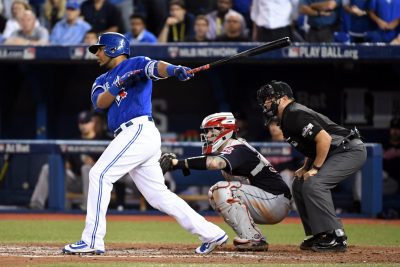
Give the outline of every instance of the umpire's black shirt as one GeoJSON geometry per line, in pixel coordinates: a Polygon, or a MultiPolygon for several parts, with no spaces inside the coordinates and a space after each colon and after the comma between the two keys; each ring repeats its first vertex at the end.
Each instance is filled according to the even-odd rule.
{"type": "Polygon", "coordinates": [[[351,131],[333,122],[327,117],[310,109],[305,106],[295,102],[291,102],[284,108],[280,125],[287,142],[289,143],[308,158],[315,159],[316,155],[316,146],[315,137],[321,130],[325,130],[332,138],[330,152],[337,148],[343,140],[343,138],[349,134],[351,131]]]}

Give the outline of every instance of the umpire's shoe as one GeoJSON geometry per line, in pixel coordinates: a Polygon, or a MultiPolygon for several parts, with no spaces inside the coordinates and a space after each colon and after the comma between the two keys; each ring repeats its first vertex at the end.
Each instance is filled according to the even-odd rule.
{"type": "Polygon", "coordinates": [[[329,233],[319,239],[319,241],[313,244],[311,248],[313,251],[318,252],[345,252],[347,249],[347,237],[342,229],[338,229],[333,232],[334,233],[329,233]]]}
{"type": "Polygon", "coordinates": [[[233,243],[236,249],[240,251],[267,251],[268,249],[268,244],[265,239],[255,240],[244,239],[237,237],[235,239],[234,237],[233,243]]]}
{"type": "Polygon", "coordinates": [[[105,253],[103,252],[105,251],[92,248],[91,248],[83,241],[81,240],[73,244],[66,245],[62,251],[63,253],[68,254],[93,254],[100,255],[105,253]]]}
{"type": "Polygon", "coordinates": [[[318,243],[321,238],[322,237],[326,234],[325,233],[321,233],[313,236],[307,239],[304,239],[300,245],[300,249],[303,250],[312,250],[312,246],[316,243],[318,243]]]}
{"type": "Polygon", "coordinates": [[[208,254],[212,252],[216,247],[221,246],[227,243],[228,237],[224,232],[224,235],[216,239],[215,241],[202,243],[202,245],[197,248],[196,248],[195,252],[198,254],[208,254]]]}

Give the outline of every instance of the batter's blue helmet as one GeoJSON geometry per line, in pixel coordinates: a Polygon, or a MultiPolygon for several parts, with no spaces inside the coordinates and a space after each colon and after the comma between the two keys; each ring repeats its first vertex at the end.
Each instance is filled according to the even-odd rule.
{"type": "Polygon", "coordinates": [[[103,46],[105,47],[104,51],[106,55],[112,58],[116,57],[120,55],[125,55],[130,56],[130,49],[129,40],[123,35],[119,33],[113,32],[107,32],[105,33],[100,35],[96,44],[92,45],[89,47],[89,51],[94,54],[96,54],[98,49],[98,48],[103,46]]]}

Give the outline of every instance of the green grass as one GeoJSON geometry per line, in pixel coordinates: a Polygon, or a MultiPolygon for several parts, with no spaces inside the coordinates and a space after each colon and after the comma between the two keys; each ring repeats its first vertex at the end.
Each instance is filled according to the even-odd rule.
{"type": "MultiPolygon", "coordinates": [[[[50,221],[34,220],[30,221],[12,220],[0,220],[0,243],[22,243],[26,242],[33,243],[57,243],[74,242],[79,240],[84,226],[84,221],[50,221]]],[[[197,237],[185,231],[175,222],[127,222],[109,221],[107,224],[107,230],[106,243],[167,243],[196,244],[200,243],[197,237]]],[[[351,245],[374,246],[400,246],[400,225],[374,224],[346,224],[345,227],[351,245]]],[[[297,245],[304,237],[303,229],[301,224],[276,224],[278,225],[264,226],[259,227],[267,237],[269,244],[292,244],[297,245]]],[[[224,223],[217,224],[224,229],[232,239],[235,235],[231,228],[224,223]]]]}
{"type": "MultiPolygon", "coordinates": [[[[33,220],[29,221],[15,220],[0,220],[0,244],[15,243],[56,243],[61,245],[79,240],[84,226],[84,222],[72,220],[58,221],[33,220]]],[[[153,243],[200,244],[198,238],[184,230],[175,222],[148,221],[144,222],[126,221],[108,221],[107,228],[106,244],[119,243],[133,244],[142,243],[153,243]]],[[[345,228],[351,245],[368,246],[385,246],[400,247],[400,225],[376,224],[346,224],[345,228]]],[[[131,266],[146,267],[154,266],[169,267],[234,267],[238,266],[255,267],[291,267],[348,266],[352,267],[377,266],[387,267],[400,266],[400,264],[383,264],[379,263],[369,264],[325,264],[321,263],[291,264],[236,264],[232,263],[226,264],[180,264],[172,263],[168,264],[152,263],[128,262],[90,263],[69,263],[55,262],[40,266],[52,267],[50,266],[60,267],[64,266],[79,267],[85,266],[100,267],[104,266],[111,267],[131,266]]],[[[283,244],[298,245],[304,237],[302,225],[298,224],[280,224],[269,226],[259,226],[267,237],[270,244],[283,244]]],[[[236,235],[229,226],[222,222],[217,224],[224,229],[232,239],[236,235]]]]}

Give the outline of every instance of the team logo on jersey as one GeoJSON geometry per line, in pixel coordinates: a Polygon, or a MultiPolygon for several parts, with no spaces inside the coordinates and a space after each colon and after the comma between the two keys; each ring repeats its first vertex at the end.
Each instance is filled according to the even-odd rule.
{"type": "Polygon", "coordinates": [[[118,106],[120,105],[121,101],[127,97],[128,93],[123,89],[121,91],[120,90],[118,94],[115,99],[115,100],[118,106]]]}
{"type": "Polygon", "coordinates": [[[225,149],[221,152],[224,154],[231,154],[234,149],[233,147],[228,147],[224,148],[225,149]]]}
{"type": "Polygon", "coordinates": [[[312,130],[314,126],[312,123],[309,123],[308,125],[303,128],[302,132],[302,136],[305,137],[308,135],[312,135],[313,134],[312,130]]]}

